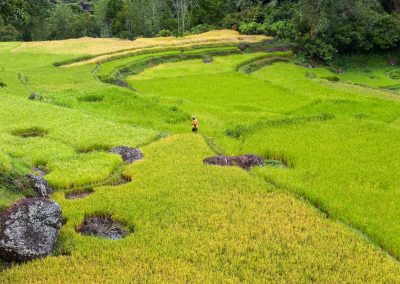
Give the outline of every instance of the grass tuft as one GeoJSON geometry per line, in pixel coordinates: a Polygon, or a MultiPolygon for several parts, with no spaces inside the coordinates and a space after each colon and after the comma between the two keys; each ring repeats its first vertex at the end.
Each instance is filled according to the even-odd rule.
{"type": "Polygon", "coordinates": [[[12,135],[21,137],[22,138],[41,137],[43,137],[48,134],[48,131],[42,128],[38,127],[30,127],[32,128],[19,129],[12,131],[12,135]]]}

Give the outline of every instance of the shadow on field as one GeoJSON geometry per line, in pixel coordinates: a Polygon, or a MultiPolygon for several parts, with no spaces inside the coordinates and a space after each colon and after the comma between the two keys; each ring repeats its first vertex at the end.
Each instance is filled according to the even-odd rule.
{"type": "Polygon", "coordinates": [[[30,127],[32,128],[18,129],[11,132],[12,135],[21,137],[22,138],[40,137],[44,137],[47,133],[48,135],[48,131],[42,128],[38,127],[30,127]]]}

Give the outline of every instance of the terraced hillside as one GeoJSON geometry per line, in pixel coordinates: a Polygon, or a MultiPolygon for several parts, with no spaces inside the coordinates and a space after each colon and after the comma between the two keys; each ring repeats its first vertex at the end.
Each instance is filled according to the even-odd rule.
{"type": "MultiPolygon", "coordinates": [[[[386,87],[400,85],[400,78],[393,76],[400,68],[387,63],[392,57],[379,56],[362,68],[377,77],[373,80],[351,64],[342,66],[344,74],[325,68],[310,69],[296,64],[288,47],[272,44],[261,37],[247,37],[230,32],[220,31],[201,35],[196,38],[169,39],[170,44],[161,44],[157,38],[142,46],[140,42],[101,42],[89,39],[31,44],[0,43],[0,96],[0,176],[25,175],[37,167],[45,172],[45,177],[56,191],[51,197],[61,205],[64,220],[53,255],[26,263],[2,263],[1,283],[13,283],[162,282],[400,282],[400,230],[398,201],[400,186],[397,177],[399,170],[400,107],[397,89],[386,87]],[[84,220],[92,216],[107,216],[123,225],[128,235],[118,241],[81,234],[84,220]],[[262,157],[265,165],[246,171],[237,167],[220,167],[203,164],[203,159],[217,154],[231,155],[254,154],[262,157]],[[129,164],[108,150],[121,145],[140,148],[144,155],[144,160],[129,164]],[[199,134],[191,134],[191,118],[194,114],[200,122],[199,134]],[[33,92],[39,99],[29,100],[33,92]]],[[[4,185],[0,187],[0,205],[4,209],[30,193],[4,185]]]]}

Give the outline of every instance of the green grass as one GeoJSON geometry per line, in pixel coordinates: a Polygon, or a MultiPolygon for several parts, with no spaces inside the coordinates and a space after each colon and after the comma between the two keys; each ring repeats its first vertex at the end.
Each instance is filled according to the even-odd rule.
{"type": "MultiPolygon", "coordinates": [[[[138,66],[151,58],[162,63],[165,56],[182,54],[180,49],[125,57],[100,64],[57,68],[53,63],[76,59],[77,54],[53,55],[27,48],[16,53],[11,50],[19,44],[3,42],[0,46],[0,78],[8,85],[0,90],[0,172],[17,171],[26,174],[33,166],[45,166],[50,172],[45,176],[56,190],[52,197],[61,205],[66,224],[62,227],[54,255],[40,260],[13,265],[0,272],[1,283],[159,282],[324,282],[400,282],[400,230],[398,201],[400,185],[397,177],[399,172],[400,104],[397,93],[376,89],[388,83],[384,77],[379,85],[368,84],[364,76],[352,85],[348,76],[356,77],[358,59],[348,63],[345,74],[335,74],[324,68],[310,70],[289,62],[269,62],[288,57],[291,53],[261,52],[216,56],[214,52],[230,53],[232,46],[191,50],[186,52],[200,58],[161,64],[151,68],[144,64],[140,73],[123,78],[133,86],[134,91],[101,82],[96,76],[108,76],[130,66],[138,66]],[[131,233],[124,240],[112,241],[79,235],[76,231],[86,216],[98,213],[107,214],[127,225],[131,233]],[[259,154],[272,165],[247,172],[237,168],[222,168],[204,165],[202,161],[216,152],[226,154],[259,154]],[[146,158],[131,165],[122,163],[120,156],[107,153],[110,148],[121,145],[139,146],[146,158]],[[64,193],[89,188],[94,192],[84,199],[67,200],[64,193]],[[200,135],[191,135],[191,115],[196,115],[200,123],[200,135]],[[28,101],[28,96],[35,91],[45,98],[39,102],[28,101]],[[205,64],[200,56],[213,54],[213,63],[205,64]],[[118,185],[122,175],[133,181],[118,185]],[[333,76],[340,78],[339,83],[323,79],[333,76]],[[281,162],[289,167],[274,167],[281,162]]],[[[0,208],[5,208],[24,196],[0,185],[0,208]]],[[[374,60],[362,67],[380,74],[391,68],[374,60]]],[[[395,86],[395,73],[389,83],[395,86]]]]}
{"type": "Polygon", "coordinates": [[[72,188],[89,184],[92,184],[105,179],[114,171],[121,162],[121,158],[118,156],[105,153],[89,153],[89,154],[70,157],[65,160],[54,161],[48,164],[48,166],[51,172],[46,176],[50,184],[51,185],[57,188],[72,188]]]}
{"type": "Polygon", "coordinates": [[[325,68],[318,68],[312,71],[315,74],[321,78],[334,76],[345,82],[378,88],[385,89],[392,89],[395,91],[400,89],[400,78],[398,74],[400,71],[400,66],[392,66],[387,63],[394,59],[398,61],[398,55],[393,54],[383,55],[373,55],[344,56],[339,58],[334,65],[342,69],[344,73],[337,74],[332,70],[325,68]]]}
{"type": "Polygon", "coordinates": [[[2,152],[0,152],[0,172],[6,172],[11,170],[12,168],[11,161],[9,156],[2,152]]]}

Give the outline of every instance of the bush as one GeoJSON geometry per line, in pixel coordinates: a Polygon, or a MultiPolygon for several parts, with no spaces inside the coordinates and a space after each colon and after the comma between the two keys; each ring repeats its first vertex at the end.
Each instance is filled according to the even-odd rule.
{"type": "Polygon", "coordinates": [[[283,21],[283,20],[272,24],[271,26],[266,26],[266,31],[268,35],[274,36],[279,39],[291,39],[295,37],[296,31],[293,25],[290,21],[283,21]]]}
{"type": "Polygon", "coordinates": [[[397,70],[393,70],[389,72],[388,72],[387,76],[392,79],[395,80],[400,80],[400,70],[396,69],[397,70]]]}
{"type": "Polygon", "coordinates": [[[240,33],[249,35],[250,34],[265,34],[267,33],[267,29],[265,24],[262,24],[254,22],[249,22],[251,23],[241,23],[239,27],[239,31],[240,33]]]}
{"type": "Polygon", "coordinates": [[[123,31],[119,33],[119,38],[123,39],[127,39],[132,40],[134,39],[134,35],[128,31],[123,31]]]}
{"type": "Polygon", "coordinates": [[[374,25],[371,32],[374,45],[379,48],[383,49],[387,49],[392,48],[399,44],[400,40],[400,21],[397,21],[393,16],[387,15],[378,20],[374,25]]]}
{"type": "Polygon", "coordinates": [[[217,29],[216,28],[215,26],[207,24],[201,24],[192,28],[190,31],[191,34],[199,34],[207,32],[213,30],[217,29]]]}
{"type": "Polygon", "coordinates": [[[239,30],[240,22],[241,22],[240,17],[236,14],[228,14],[223,20],[223,27],[228,29],[232,29],[237,31],[239,30]]]}
{"type": "Polygon", "coordinates": [[[333,61],[332,60],[337,51],[331,44],[324,41],[320,39],[316,39],[314,40],[305,40],[303,44],[302,45],[302,49],[299,53],[299,57],[304,59],[308,61],[309,60],[318,59],[327,62],[333,61]]]}
{"type": "Polygon", "coordinates": [[[173,35],[171,31],[166,29],[162,29],[164,30],[159,31],[157,35],[157,37],[169,37],[173,36],[173,35]]]}
{"type": "Polygon", "coordinates": [[[340,78],[336,76],[326,76],[321,78],[332,82],[339,82],[340,80],[340,78]]]}
{"type": "Polygon", "coordinates": [[[243,23],[250,23],[254,22],[259,23],[263,23],[265,19],[265,13],[263,5],[261,3],[253,5],[249,5],[249,3],[244,3],[247,1],[241,1],[243,6],[240,12],[238,12],[226,15],[223,21],[223,26],[230,29],[239,30],[240,25],[243,23]]]}
{"type": "Polygon", "coordinates": [[[7,25],[5,26],[0,26],[0,41],[17,41],[21,39],[21,35],[16,29],[16,28],[11,25],[7,25]]]}

